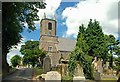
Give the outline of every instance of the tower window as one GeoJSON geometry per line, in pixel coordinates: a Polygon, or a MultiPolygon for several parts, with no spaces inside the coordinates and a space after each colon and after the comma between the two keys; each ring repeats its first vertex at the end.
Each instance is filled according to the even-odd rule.
{"type": "Polygon", "coordinates": [[[48,49],[48,51],[52,51],[52,47],[49,46],[48,49]]]}
{"type": "Polygon", "coordinates": [[[49,22],[48,25],[48,30],[52,30],[52,23],[49,22]]]}

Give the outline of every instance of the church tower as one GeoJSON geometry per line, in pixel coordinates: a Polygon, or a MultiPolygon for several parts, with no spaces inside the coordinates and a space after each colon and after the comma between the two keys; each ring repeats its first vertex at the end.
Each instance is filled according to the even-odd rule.
{"type": "Polygon", "coordinates": [[[44,18],[41,20],[40,25],[41,25],[40,28],[40,36],[45,35],[56,36],[56,20],[52,19],[50,19],[46,18],[45,12],[44,14],[44,18]]]}
{"type": "Polygon", "coordinates": [[[54,60],[57,54],[57,50],[56,46],[58,43],[58,37],[56,35],[56,20],[54,19],[50,19],[46,18],[46,16],[44,12],[44,16],[40,23],[40,43],[39,48],[44,50],[48,52],[48,54],[51,59],[51,63],[52,65],[56,65],[57,62],[55,61],[54,60]]]}

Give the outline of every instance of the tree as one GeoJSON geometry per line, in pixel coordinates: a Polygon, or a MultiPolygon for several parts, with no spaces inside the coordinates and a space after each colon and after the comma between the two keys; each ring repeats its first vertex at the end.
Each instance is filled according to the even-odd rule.
{"type": "Polygon", "coordinates": [[[17,43],[19,43],[22,37],[20,33],[22,32],[24,27],[25,27],[24,24],[27,23],[28,25],[28,30],[29,32],[35,30],[35,28],[34,21],[38,21],[39,19],[37,14],[38,10],[38,9],[42,8],[40,9],[44,9],[46,4],[45,3],[41,1],[42,2],[3,2],[2,5],[2,18],[3,16],[2,21],[2,55],[3,53],[2,58],[2,62],[3,74],[7,74],[5,73],[9,72],[8,64],[6,59],[7,53],[8,53],[10,48],[15,45],[17,45],[17,43]]]}
{"type": "Polygon", "coordinates": [[[78,39],[82,33],[82,37],[85,38],[85,32],[86,30],[84,25],[83,23],[80,27],[79,25],[79,30],[77,38],[77,42],[78,40],[78,39]]]}
{"type": "Polygon", "coordinates": [[[81,65],[79,66],[82,66],[83,70],[84,73],[86,78],[89,79],[93,79],[92,69],[91,62],[92,64],[92,60],[88,54],[88,50],[89,48],[86,42],[85,37],[85,29],[83,23],[79,28],[79,32],[78,33],[76,47],[74,51],[72,52],[71,52],[69,60],[68,68],[69,68],[70,75],[73,76],[75,68],[76,68],[77,63],[81,65]]]}
{"type": "Polygon", "coordinates": [[[115,46],[113,51],[115,52],[115,56],[116,54],[120,59],[120,46],[118,45],[116,46],[115,46]]]}
{"type": "Polygon", "coordinates": [[[94,21],[93,23],[91,18],[90,21],[86,30],[86,36],[85,34],[86,42],[89,46],[89,50],[88,51],[89,55],[93,56],[94,58],[94,56],[99,57],[101,57],[103,53],[104,52],[100,52],[103,50],[102,46],[104,42],[104,34],[103,34],[101,26],[100,26],[98,21],[94,20],[94,21]]]}
{"type": "Polygon", "coordinates": [[[43,60],[47,53],[41,49],[39,49],[39,41],[32,41],[28,40],[30,41],[25,42],[25,45],[22,45],[21,48],[20,52],[24,55],[23,59],[23,63],[26,64],[31,64],[34,68],[35,64],[37,64],[41,62],[42,66],[43,64],[43,60]],[[39,60],[40,60],[40,61],[39,62],[39,60]]]}
{"type": "Polygon", "coordinates": [[[21,61],[22,58],[18,55],[16,55],[12,57],[11,60],[12,66],[15,67],[18,65],[20,65],[21,61]]]}
{"type": "Polygon", "coordinates": [[[119,40],[116,40],[114,36],[111,34],[110,35],[106,35],[106,44],[108,48],[109,54],[108,56],[109,60],[108,61],[110,62],[110,66],[112,69],[113,65],[113,54],[116,55],[120,54],[119,53],[119,42],[120,44],[119,40]]]}
{"type": "Polygon", "coordinates": [[[108,42],[110,54],[109,60],[111,69],[113,66],[113,50],[115,43],[115,37],[113,35],[109,35],[108,38],[108,42]]]}
{"type": "Polygon", "coordinates": [[[87,79],[93,79],[93,72],[91,64],[92,64],[92,58],[91,60],[90,56],[84,54],[84,53],[81,48],[78,47],[77,46],[73,52],[71,52],[68,66],[70,76],[73,76],[74,74],[75,69],[77,65],[77,63],[80,64],[80,65],[83,69],[84,74],[87,79]]]}
{"type": "Polygon", "coordinates": [[[71,74],[74,74],[74,70],[76,66],[76,61],[80,63],[79,64],[83,67],[84,73],[87,79],[88,78],[92,79],[93,78],[92,69],[91,62],[92,64],[92,59],[93,57],[97,57],[101,58],[105,61],[109,61],[106,59],[109,59],[112,60],[112,58],[110,59],[109,56],[109,52],[108,54],[109,49],[109,45],[110,46],[114,44],[116,44],[115,41],[115,39],[113,35],[104,35],[104,33],[102,31],[101,25],[100,27],[98,20],[97,22],[95,19],[93,23],[92,19],[90,19],[89,23],[86,29],[85,26],[83,24],[79,27],[79,31],[78,33],[76,47],[74,51],[70,54],[69,65],[68,67],[71,74]]]}
{"type": "Polygon", "coordinates": [[[78,33],[76,46],[78,46],[81,50],[82,48],[82,51],[86,54],[88,54],[88,51],[89,47],[86,42],[85,37],[85,30],[86,32],[84,25],[82,24],[79,28],[79,32],[78,33]]]}
{"type": "MultiPolygon", "coordinates": [[[[116,64],[115,68],[116,68],[117,71],[120,71],[120,41],[118,40],[116,40],[114,45],[113,48],[112,52],[111,53],[115,55],[117,55],[117,57],[113,59],[115,59],[114,61],[112,58],[112,62],[113,60],[116,64]]],[[[112,64],[111,62],[111,67],[113,67],[112,64]]],[[[112,55],[111,55],[112,57],[114,56],[112,55]]]]}

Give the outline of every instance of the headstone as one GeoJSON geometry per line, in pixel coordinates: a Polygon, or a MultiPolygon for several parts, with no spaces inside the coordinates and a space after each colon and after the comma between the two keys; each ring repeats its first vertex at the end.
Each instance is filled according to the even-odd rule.
{"type": "Polygon", "coordinates": [[[113,60],[113,66],[116,66],[115,62],[113,60]]]}
{"type": "Polygon", "coordinates": [[[75,82],[85,80],[85,77],[83,71],[83,69],[78,63],[77,66],[75,70],[75,74],[73,78],[73,82],[75,82]]]}
{"type": "Polygon", "coordinates": [[[43,61],[43,73],[47,73],[48,72],[51,70],[51,60],[49,56],[46,56],[43,61]]]}
{"type": "Polygon", "coordinates": [[[50,71],[49,73],[48,71],[45,77],[45,82],[61,82],[61,74],[60,74],[56,71],[50,71]]]}
{"type": "Polygon", "coordinates": [[[97,70],[97,57],[95,57],[93,62],[92,63],[94,67],[95,70],[97,70]]]}
{"type": "Polygon", "coordinates": [[[95,77],[95,80],[100,80],[101,76],[100,78],[100,72],[96,71],[95,75],[94,79],[95,77]]]}
{"type": "Polygon", "coordinates": [[[102,62],[104,62],[100,59],[98,59],[97,65],[98,63],[97,68],[99,73],[102,74],[103,72],[103,67],[102,62]]]}
{"type": "Polygon", "coordinates": [[[109,62],[106,62],[106,69],[109,69],[109,62]]]}
{"type": "Polygon", "coordinates": [[[96,56],[95,59],[92,63],[94,67],[94,71],[98,71],[101,75],[103,72],[103,60],[99,58],[97,60],[96,56]]]}
{"type": "Polygon", "coordinates": [[[108,70],[109,68],[109,62],[106,62],[106,64],[104,64],[103,68],[105,69],[103,70],[108,70]]]}
{"type": "Polygon", "coordinates": [[[73,76],[84,76],[83,69],[78,63],[77,66],[75,70],[75,75],[73,76]]]}
{"type": "Polygon", "coordinates": [[[73,82],[85,82],[85,77],[78,76],[74,76],[73,78],[73,82]]]}

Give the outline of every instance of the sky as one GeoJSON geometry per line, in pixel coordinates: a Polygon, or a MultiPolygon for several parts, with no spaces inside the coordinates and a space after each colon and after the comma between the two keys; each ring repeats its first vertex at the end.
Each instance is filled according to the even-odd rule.
{"type": "MultiPolygon", "coordinates": [[[[76,39],[80,24],[84,24],[86,27],[90,19],[97,19],[95,20],[99,21],[104,33],[108,35],[111,34],[113,34],[118,40],[118,19],[119,21],[118,12],[118,3],[120,0],[45,0],[46,4],[46,9],[39,9],[38,15],[40,19],[41,20],[43,17],[44,13],[46,13],[47,18],[53,19],[54,17],[55,16],[56,16],[57,24],[57,33],[56,35],[60,37],[75,39],[76,39]]],[[[23,56],[19,51],[21,47],[21,45],[25,45],[23,44],[28,40],[35,40],[39,41],[40,35],[40,21],[36,21],[35,22],[36,30],[30,33],[26,30],[28,29],[26,27],[23,32],[21,34],[23,37],[20,44],[19,42],[15,49],[13,45],[13,47],[7,55],[7,60],[10,65],[10,60],[13,56],[17,54],[21,56],[23,56]]],[[[27,27],[27,24],[24,25],[27,27]]]]}

